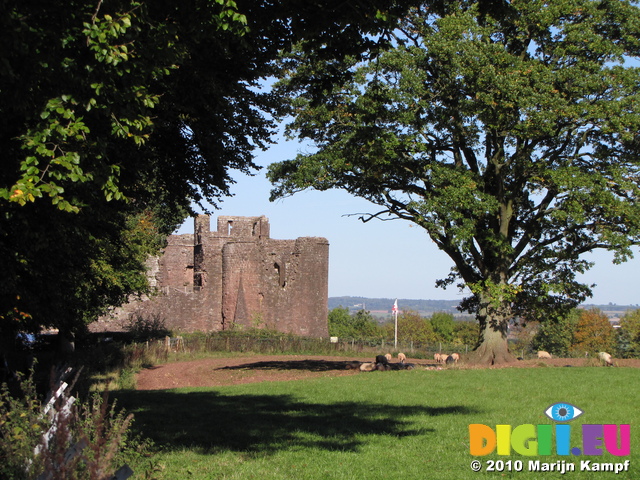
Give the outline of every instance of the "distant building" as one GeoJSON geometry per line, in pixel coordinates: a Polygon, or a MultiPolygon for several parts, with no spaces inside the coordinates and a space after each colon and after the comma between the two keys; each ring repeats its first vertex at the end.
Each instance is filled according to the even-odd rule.
{"type": "Polygon", "coordinates": [[[110,318],[102,318],[92,326],[94,330],[104,330],[115,324],[122,324],[133,315],[151,316],[158,315],[164,319],[167,328],[180,331],[217,331],[235,328],[268,328],[283,332],[306,336],[327,337],[328,263],[328,240],[320,237],[305,237],[294,240],[275,240],[270,238],[270,226],[267,217],[250,217],[218,216],[216,231],[210,231],[210,216],[200,215],[195,218],[194,234],[171,235],[162,256],[149,260],[149,273],[152,285],[158,290],[159,296],[133,301],[114,311],[110,318]]]}

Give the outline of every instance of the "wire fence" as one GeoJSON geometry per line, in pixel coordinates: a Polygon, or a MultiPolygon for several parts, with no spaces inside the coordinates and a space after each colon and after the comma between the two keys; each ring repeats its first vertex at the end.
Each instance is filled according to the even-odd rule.
{"type": "Polygon", "coordinates": [[[164,349],[168,351],[188,353],[211,352],[234,352],[264,354],[304,354],[353,356],[366,356],[390,353],[395,354],[401,352],[412,358],[432,358],[435,353],[452,353],[467,354],[473,346],[441,342],[426,344],[414,342],[399,342],[394,348],[394,342],[383,339],[318,339],[288,335],[232,334],[222,332],[213,334],[191,334],[178,337],[168,337],[145,343],[146,348],[164,349]]]}

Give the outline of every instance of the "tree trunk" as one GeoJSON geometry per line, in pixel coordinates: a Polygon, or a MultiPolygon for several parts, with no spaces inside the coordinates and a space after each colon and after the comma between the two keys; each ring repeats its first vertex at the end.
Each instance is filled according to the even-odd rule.
{"type": "Polygon", "coordinates": [[[481,365],[493,365],[517,361],[516,357],[510,353],[507,340],[508,328],[508,318],[501,316],[488,314],[479,317],[480,325],[480,332],[478,345],[467,360],[470,363],[481,365]]]}

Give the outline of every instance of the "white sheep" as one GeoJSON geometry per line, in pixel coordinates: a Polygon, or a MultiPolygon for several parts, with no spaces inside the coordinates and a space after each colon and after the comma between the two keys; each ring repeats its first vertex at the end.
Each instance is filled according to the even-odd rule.
{"type": "Polygon", "coordinates": [[[538,351],[537,354],[538,359],[550,359],[552,358],[551,354],[545,351],[538,351]]]}
{"type": "Polygon", "coordinates": [[[361,372],[362,371],[369,372],[374,370],[376,365],[377,364],[373,363],[369,362],[370,363],[362,363],[359,368],[361,372]]]}
{"type": "Polygon", "coordinates": [[[439,363],[444,364],[449,355],[445,353],[436,353],[435,355],[434,353],[434,358],[438,364],[439,363]]]}
{"type": "Polygon", "coordinates": [[[398,353],[398,361],[401,363],[405,363],[406,359],[406,355],[403,353],[398,353]]]}
{"type": "Polygon", "coordinates": [[[455,363],[457,363],[460,358],[460,355],[457,353],[452,353],[451,355],[453,358],[455,363]]]}
{"type": "Polygon", "coordinates": [[[613,363],[612,358],[610,354],[606,352],[599,352],[598,355],[599,359],[604,362],[607,366],[613,366],[613,363]]]}
{"type": "Polygon", "coordinates": [[[392,355],[389,353],[388,353],[384,355],[387,359],[387,360],[389,363],[392,359],[392,355]]]}

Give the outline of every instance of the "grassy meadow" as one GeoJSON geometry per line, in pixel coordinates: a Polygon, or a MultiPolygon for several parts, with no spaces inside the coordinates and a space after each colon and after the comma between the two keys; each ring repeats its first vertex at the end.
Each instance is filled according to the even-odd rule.
{"type": "Polygon", "coordinates": [[[153,440],[161,450],[156,458],[158,479],[355,480],[399,480],[505,478],[547,479],[562,478],[595,479],[640,479],[640,444],[637,430],[640,424],[639,370],[629,368],[581,367],[577,368],[522,368],[468,370],[458,369],[435,371],[420,370],[364,373],[352,376],[284,382],[271,382],[212,388],[199,388],[153,391],[121,391],[116,393],[118,404],[135,414],[134,428],[153,440]],[[493,427],[497,424],[552,424],[544,412],[551,404],[567,401],[585,412],[572,423],[571,447],[581,446],[581,424],[631,424],[631,456],[615,457],[607,453],[601,456],[544,456],[526,457],[521,455],[472,457],[469,452],[468,424],[481,423],[493,427]],[[580,470],[580,459],[595,462],[630,462],[630,471],[618,473],[578,471],[565,473],[528,471],[528,460],[574,463],[580,470]],[[486,472],[488,460],[512,461],[512,471],[486,472]],[[475,458],[483,462],[483,470],[476,474],[469,465],[475,458]],[[522,471],[513,471],[515,460],[523,460],[522,471]]]}

